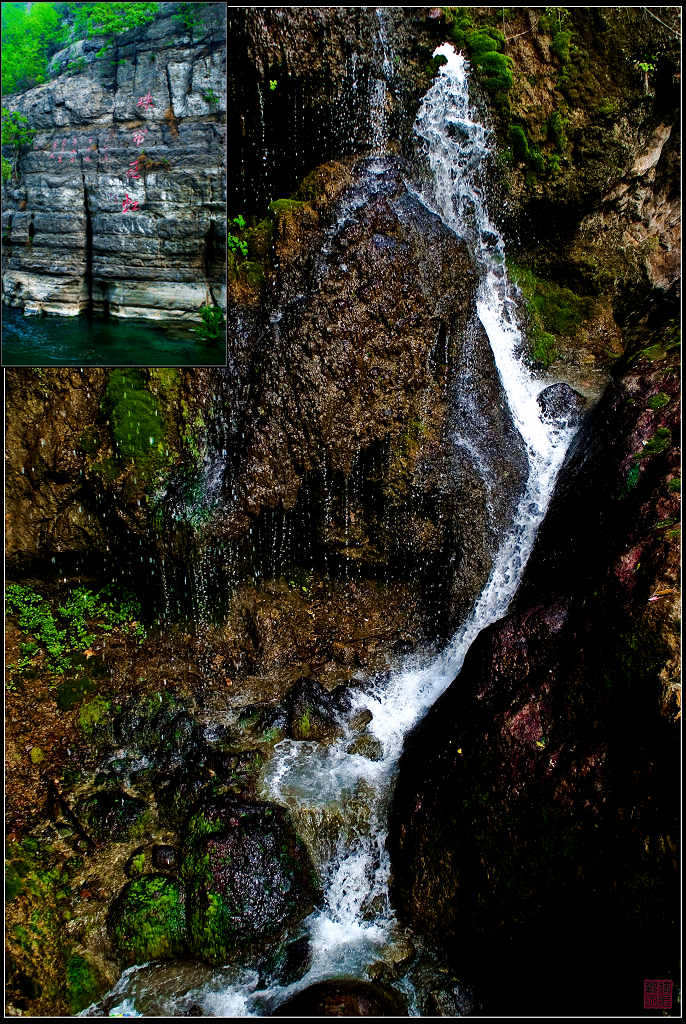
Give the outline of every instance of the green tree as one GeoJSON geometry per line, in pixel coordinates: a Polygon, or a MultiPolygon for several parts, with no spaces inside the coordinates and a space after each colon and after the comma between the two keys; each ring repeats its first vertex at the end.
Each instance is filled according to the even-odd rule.
{"type": "Polygon", "coordinates": [[[155,18],[159,9],[159,3],[133,3],[129,2],[113,3],[104,3],[97,2],[74,4],[75,12],[73,35],[75,39],[97,36],[104,36],[108,37],[102,49],[96,55],[101,56],[114,45],[114,38],[132,29],[150,22],[155,18]]]}
{"type": "Polygon", "coordinates": [[[25,3],[2,3],[2,91],[5,96],[31,88],[46,81],[48,77],[48,59],[64,42],[66,34],[57,7],[55,3],[32,3],[29,11],[25,3]]]}
{"type": "Polygon", "coordinates": [[[2,119],[1,136],[2,148],[11,147],[12,161],[7,160],[3,153],[2,162],[2,180],[7,183],[15,173],[19,155],[22,147],[30,144],[36,133],[34,129],[30,128],[28,118],[22,114],[2,107],[2,119]]]}

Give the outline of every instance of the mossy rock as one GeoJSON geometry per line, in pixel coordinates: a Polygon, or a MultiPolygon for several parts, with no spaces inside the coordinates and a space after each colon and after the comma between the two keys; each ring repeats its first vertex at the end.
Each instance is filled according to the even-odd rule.
{"type": "Polygon", "coordinates": [[[77,814],[91,836],[101,841],[122,841],[130,837],[135,831],[135,827],[146,810],[146,805],[144,801],[130,796],[122,791],[103,791],[90,795],[79,802],[77,814]]]}
{"type": "Polygon", "coordinates": [[[147,478],[166,462],[165,448],[166,426],[156,398],[146,387],[142,372],[132,369],[110,370],[103,400],[103,411],[108,417],[117,454],[121,461],[135,463],[137,470],[147,478]]]}
{"type": "Polygon", "coordinates": [[[155,959],[172,959],[183,956],[186,951],[186,919],[184,893],[178,882],[161,875],[150,875],[129,882],[117,898],[108,915],[108,930],[116,950],[123,961],[128,964],[142,963],[155,959]]]}
{"type": "Polygon", "coordinates": [[[220,799],[197,810],[189,821],[181,871],[188,901],[188,936],[191,953],[213,963],[223,963],[240,954],[260,949],[276,940],[311,912],[319,894],[317,878],[306,848],[293,829],[288,812],[284,808],[270,804],[248,804],[220,799]]]}
{"type": "Polygon", "coordinates": [[[270,201],[269,208],[270,212],[277,218],[285,214],[294,213],[302,209],[305,205],[304,201],[285,198],[270,201]]]}
{"type": "Polygon", "coordinates": [[[56,695],[56,701],[60,710],[67,711],[72,709],[93,691],[95,685],[93,681],[89,676],[84,675],[80,675],[75,678],[68,679],[59,684],[56,695]]]}
{"type": "Polygon", "coordinates": [[[315,680],[310,678],[302,678],[290,689],[284,701],[288,724],[288,735],[297,740],[310,740],[324,742],[330,742],[343,732],[335,701],[331,694],[315,680]]]}
{"type": "Polygon", "coordinates": [[[66,963],[65,970],[67,997],[72,1015],[75,1015],[97,1000],[107,987],[107,983],[102,978],[90,962],[82,955],[75,953],[70,956],[66,963]]]}

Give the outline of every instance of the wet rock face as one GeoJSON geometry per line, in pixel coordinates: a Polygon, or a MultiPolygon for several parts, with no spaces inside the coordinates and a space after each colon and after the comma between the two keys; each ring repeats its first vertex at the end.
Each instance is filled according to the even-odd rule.
{"type": "Polygon", "coordinates": [[[362,1016],[378,1017],[389,1016],[407,1016],[407,1010],[402,999],[397,992],[385,986],[353,979],[342,978],[325,981],[310,986],[289,999],[274,1011],[274,1016],[312,1017],[321,1016],[355,1017],[362,1016]]]}
{"type": "MultiPolygon", "coordinates": [[[[649,969],[666,978],[674,975],[678,799],[678,536],[673,527],[678,517],[678,362],[663,349],[646,343],[669,334],[663,311],[650,313],[626,334],[634,357],[583,426],[562,473],[512,612],[481,634],[469,652],[459,678],[410,736],[401,764],[391,829],[395,901],[403,917],[441,944],[456,968],[478,981],[479,996],[488,1012],[510,1012],[530,1004],[526,964],[537,963],[541,997],[554,999],[570,977],[585,978],[577,1003],[620,1012],[636,1007],[632,981],[649,969]],[[503,981],[500,996],[491,983],[494,970],[503,981]]],[[[566,987],[569,1011],[575,1012],[577,996],[566,987]]]]}
{"type": "Polygon", "coordinates": [[[342,725],[334,697],[325,690],[315,679],[302,679],[288,693],[285,703],[288,735],[297,740],[313,740],[324,741],[331,740],[342,732],[342,725]]]}
{"type": "Polygon", "coordinates": [[[588,403],[583,397],[566,383],[558,383],[543,389],[537,400],[543,416],[547,421],[566,427],[577,427],[588,403]]]}
{"type": "Polygon", "coordinates": [[[306,848],[294,833],[287,810],[272,804],[243,804],[229,799],[203,806],[193,815],[188,824],[182,871],[187,890],[189,943],[193,954],[215,963],[222,963],[239,954],[278,938],[310,913],[318,896],[318,882],[306,848]]]}
{"type": "Polygon", "coordinates": [[[372,8],[236,8],[229,11],[229,133],[235,144],[229,155],[229,212],[261,212],[274,196],[290,194],[300,179],[319,163],[371,148],[379,132],[406,143],[417,107],[431,77],[426,67],[436,43],[435,29],[419,9],[386,8],[382,20],[372,8]],[[387,52],[383,48],[380,31],[385,32],[387,52]],[[385,94],[380,80],[386,80],[385,94]]]}
{"type": "Polygon", "coordinates": [[[225,304],[225,186],[226,76],[225,13],[218,3],[199,7],[202,22],[191,39],[173,18],[173,4],[163,4],[156,20],[119,38],[106,57],[94,56],[103,40],[85,40],[54,56],[55,79],[4,102],[24,114],[37,133],[18,163],[19,181],[3,187],[3,300],[28,312],[73,315],[87,309],[117,317],[135,317],[168,321],[195,319],[201,304],[225,304]],[[85,73],[65,74],[67,63],[76,60],[88,64],[85,73]],[[139,208],[122,212],[127,195],[139,208]]]}
{"type": "Polygon", "coordinates": [[[476,271],[464,246],[405,188],[406,168],[396,160],[340,165],[337,172],[342,185],[332,201],[318,192],[316,200],[293,201],[278,214],[275,227],[275,267],[267,309],[261,318],[246,320],[238,306],[229,340],[230,362],[225,403],[229,407],[234,394],[243,395],[243,412],[233,422],[228,446],[233,458],[231,499],[206,530],[232,538],[235,573],[259,564],[267,576],[289,571],[288,565],[312,561],[337,574],[378,575],[383,564],[401,578],[419,579],[434,612],[451,621],[468,608],[489,574],[495,532],[517,496],[526,467],[520,440],[514,431],[487,340],[475,317],[476,271]],[[491,432],[499,439],[487,451],[493,478],[502,481],[494,523],[484,511],[491,495],[472,442],[491,432]],[[457,398],[468,370],[472,403],[457,398]],[[454,556],[456,574],[437,570],[454,556]]]}

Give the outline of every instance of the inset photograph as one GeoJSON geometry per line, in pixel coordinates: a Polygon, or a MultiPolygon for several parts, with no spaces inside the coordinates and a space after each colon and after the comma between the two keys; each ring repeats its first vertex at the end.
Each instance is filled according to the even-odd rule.
{"type": "Polygon", "coordinates": [[[2,363],[7,366],[132,365],[151,366],[226,365],[226,6],[218,3],[2,3],[2,363]]]}

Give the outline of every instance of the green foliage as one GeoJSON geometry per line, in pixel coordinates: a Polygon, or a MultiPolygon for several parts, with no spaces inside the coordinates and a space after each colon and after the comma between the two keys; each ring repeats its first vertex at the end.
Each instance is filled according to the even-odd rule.
{"type": "Polygon", "coordinates": [[[159,10],[159,3],[141,3],[133,2],[107,3],[96,2],[75,4],[74,36],[76,39],[97,36],[104,36],[108,39],[95,56],[102,56],[113,47],[115,38],[141,25],[145,25],[154,20],[159,10]]]}
{"type": "Polygon", "coordinates": [[[68,599],[54,611],[46,599],[30,588],[19,584],[9,583],[6,588],[6,614],[13,616],[26,638],[21,647],[23,657],[13,668],[20,671],[26,668],[41,649],[45,650],[48,668],[60,675],[72,666],[73,655],[90,647],[95,639],[93,628],[105,633],[117,627],[135,631],[136,635],[143,636],[145,631],[138,621],[140,614],[140,605],[136,598],[127,592],[117,594],[110,585],[95,593],[83,587],[73,589],[68,599]]]}
{"type": "Polygon", "coordinates": [[[219,103],[219,98],[212,89],[208,89],[203,91],[204,98],[208,104],[212,107],[217,107],[219,103]]]}
{"type": "Polygon", "coordinates": [[[202,25],[202,19],[197,13],[199,4],[191,3],[182,3],[177,5],[178,11],[171,17],[181,23],[192,39],[193,39],[197,28],[202,25]]]}
{"type": "Polygon", "coordinates": [[[29,11],[25,3],[2,3],[2,92],[5,96],[31,88],[46,81],[48,77],[48,58],[63,45],[67,37],[55,3],[31,3],[29,11]]]}
{"type": "Polygon", "coordinates": [[[626,482],[626,491],[629,492],[634,489],[638,482],[640,477],[640,465],[634,464],[627,473],[626,482]]]}
{"type": "Polygon", "coordinates": [[[659,392],[649,398],[648,403],[649,408],[656,410],[660,409],[668,405],[671,399],[669,395],[663,392],[659,392]]]}
{"type": "Polygon", "coordinates": [[[1,137],[3,146],[8,145],[15,147],[18,151],[22,146],[31,144],[36,132],[35,130],[30,128],[28,118],[24,115],[18,112],[9,110],[3,107],[2,110],[2,120],[1,137]]]}
{"type": "Polygon", "coordinates": [[[572,34],[570,30],[559,30],[553,34],[551,47],[552,51],[559,58],[562,65],[564,65],[570,60],[570,46],[572,34]]]}
{"type": "MultiPolygon", "coordinates": [[[[16,617],[19,627],[46,649],[49,666],[56,672],[62,672],[69,666],[67,631],[58,627],[51,609],[45,599],[30,588],[17,584],[9,583],[6,588],[6,609],[8,614],[16,617]]],[[[19,669],[25,668],[32,661],[32,653],[28,652],[15,667],[19,669]]]]}
{"type": "Polygon", "coordinates": [[[240,254],[245,258],[248,254],[248,242],[242,237],[246,227],[246,220],[240,213],[229,222],[238,229],[237,235],[229,231],[227,239],[229,251],[237,255],[240,254]]]}
{"type": "Polygon", "coordinates": [[[203,322],[195,331],[204,338],[214,340],[224,336],[226,325],[222,309],[217,306],[211,306],[207,305],[200,308],[200,315],[203,322]]]}
{"type": "Polygon", "coordinates": [[[7,183],[11,179],[12,173],[12,166],[9,160],[2,156],[2,182],[7,183]]]}
{"type": "Polygon", "coordinates": [[[278,81],[276,80],[269,80],[269,88],[272,92],[276,90],[277,89],[278,81]]]}
{"type": "Polygon", "coordinates": [[[65,985],[65,946],[67,941],[65,923],[71,897],[70,865],[60,862],[54,850],[29,834],[20,842],[8,842],[6,849],[6,886],[8,897],[13,902],[13,919],[18,922],[5,930],[9,953],[29,984],[53,1005],[64,997],[65,985]]]}
{"type": "Polygon", "coordinates": [[[681,491],[681,477],[674,477],[668,481],[668,488],[670,492],[677,493],[681,491]]]}
{"type": "Polygon", "coordinates": [[[86,70],[87,66],[87,61],[82,56],[73,61],[69,61],[67,65],[67,70],[69,73],[78,74],[86,70]]]}

